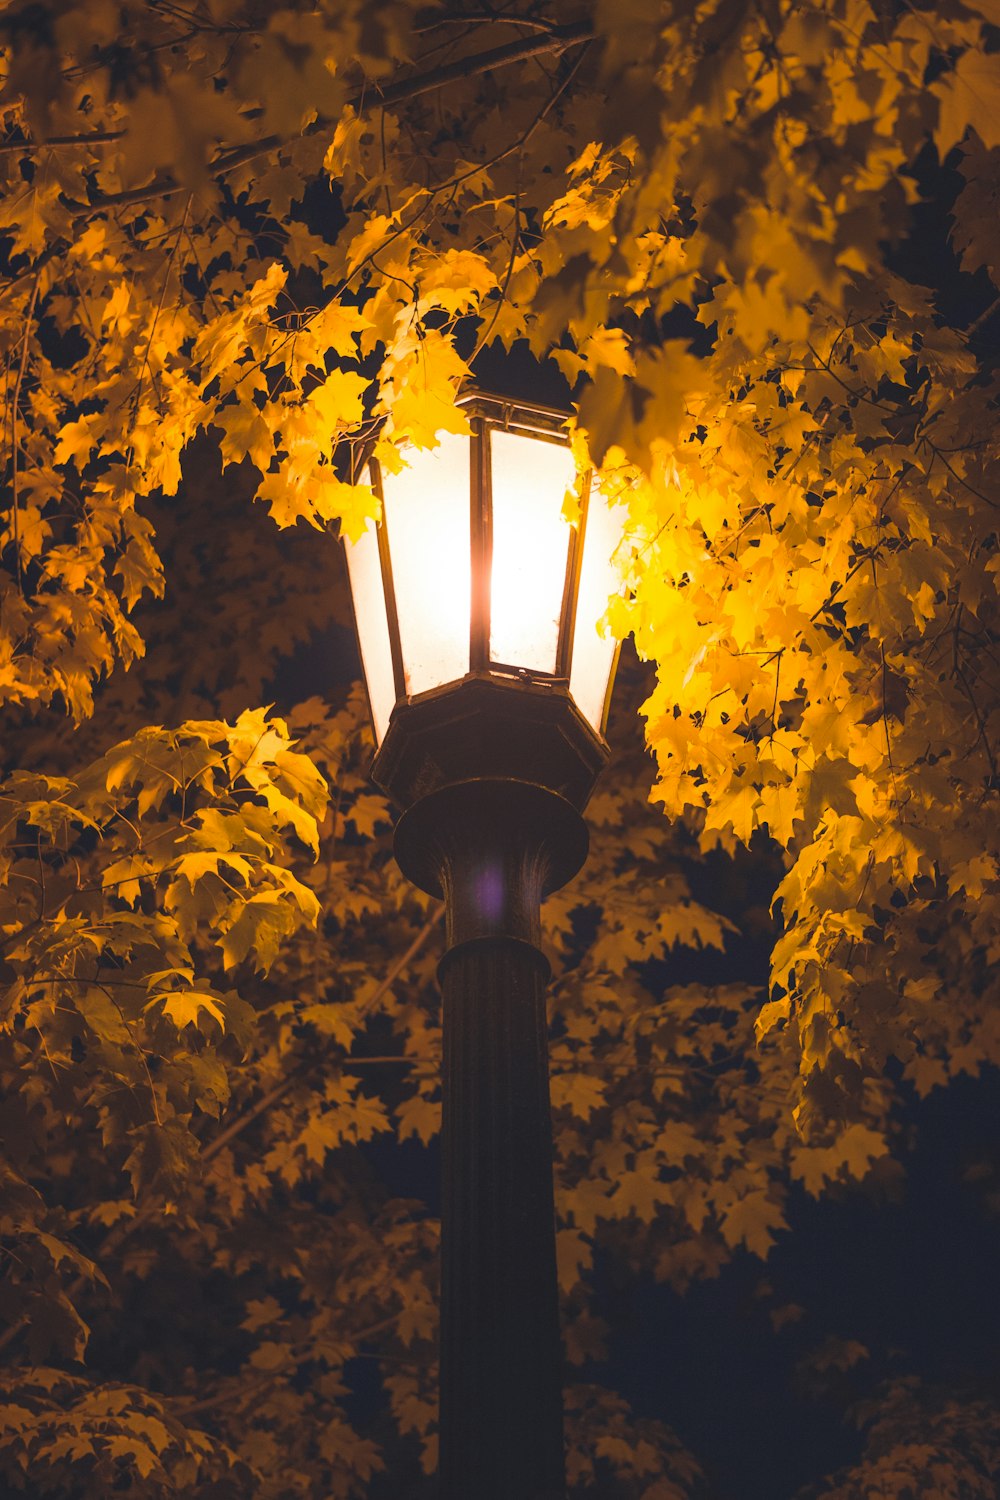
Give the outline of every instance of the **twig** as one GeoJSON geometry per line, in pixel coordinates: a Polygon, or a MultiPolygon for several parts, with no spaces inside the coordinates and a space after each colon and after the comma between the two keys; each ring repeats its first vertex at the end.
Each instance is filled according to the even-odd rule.
{"type": "MultiPolygon", "coordinates": [[[[201,1159],[203,1163],[210,1161],[238,1135],[297,1084],[324,1065],[321,1059],[310,1057],[289,1072],[242,1115],[233,1120],[202,1152],[201,1159]]],[[[444,905],[438,904],[417,934],[406,951],[392,968],[367,1003],[373,1005],[383,996],[420,950],[444,914],[444,905]]],[[[348,1058],[344,1062],[349,1065],[352,1060],[348,1058]]]]}
{"type": "Polygon", "coordinates": [[[972,336],[994,316],[1000,309],[1000,295],[963,331],[966,337],[972,336]]]}
{"type": "MultiPolygon", "coordinates": [[[[390,85],[378,93],[364,89],[357,91],[346,103],[360,114],[370,107],[389,107],[412,100],[454,81],[474,76],[545,54],[558,54],[580,43],[593,40],[594,31],[590,22],[578,22],[534,37],[523,39],[438,67],[425,74],[390,85]]],[[[213,176],[225,175],[257,158],[329,129],[334,122],[327,116],[319,116],[296,137],[272,135],[255,142],[221,151],[207,167],[213,176]]],[[[106,209],[173,195],[185,189],[170,173],[163,173],[142,187],[96,197],[86,204],[78,203],[70,205],[79,210],[75,225],[106,209]]]]}
{"type": "Polygon", "coordinates": [[[471,367],[482,350],[488,343],[505,304],[520,241],[520,186],[518,186],[513,207],[514,211],[510,250],[506,271],[497,305],[485,330],[481,335],[468,362],[471,367]]]}
{"type": "MultiPolygon", "coordinates": [[[[234,1395],[245,1398],[249,1395],[256,1395],[289,1374],[289,1369],[267,1372],[259,1379],[248,1383],[242,1373],[232,1379],[233,1390],[219,1392],[192,1402],[170,1402],[170,1411],[184,1420],[226,1404],[234,1395]]],[[[345,1336],[340,1342],[351,1346],[397,1325],[400,1314],[394,1314],[362,1330],[345,1336]]],[[[295,1367],[315,1357],[310,1347],[306,1345],[291,1351],[295,1367]]],[[[170,1398],[160,1397],[165,1402],[170,1398]]],[[[352,1353],[351,1358],[359,1357],[352,1353]]]]}
{"type": "MultiPolygon", "coordinates": [[[[193,195],[189,193],[184,208],[176,239],[168,257],[159,298],[149,332],[134,395],[130,428],[128,436],[128,464],[131,465],[133,454],[133,437],[138,416],[144,380],[149,363],[156,328],[162,309],[171,274],[185,229],[187,218],[193,195]]],[[[160,398],[159,388],[157,389],[158,401],[160,398]]]]}
{"type": "Polygon", "coordinates": [[[12,445],[11,512],[11,528],[15,552],[16,573],[19,591],[23,594],[23,588],[19,525],[18,457],[19,446],[17,428],[18,406],[27,363],[33,317],[38,295],[42,269],[38,269],[35,275],[25,317],[25,326],[19,368],[11,403],[11,441],[12,445]]]}
{"type": "Polygon", "coordinates": [[[126,133],[122,130],[98,130],[74,135],[48,137],[44,141],[34,142],[26,140],[20,141],[0,141],[0,154],[19,152],[37,151],[53,148],[64,148],[111,143],[121,138],[126,133]]]}
{"type": "MultiPolygon", "coordinates": [[[[250,1110],[232,1122],[202,1153],[202,1161],[210,1160],[289,1089],[323,1064],[319,1059],[310,1059],[307,1063],[301,1064],[274,1087],[250,1110]]],[[[420,949],[443,916],[444,904],[438,903],[406,951],[374,992],[369,1004],[375,1003],[388,989],[420,949]]],[[[137,1229],[160,1212],[160,1203],[150,1203],[131,1219],[122,1221],[110,1231],[99,1252],[105,1256],[115,1249],[137,1229]]],[[[0,1352],[7,1347],[28,1324],[28,1316],[11,1323],[0,1335],[0,1352]]],[[[83,1286],[85,1277],[79,1276],[70,1286],[66,1295],[71,1300],[83,1286]]]]}

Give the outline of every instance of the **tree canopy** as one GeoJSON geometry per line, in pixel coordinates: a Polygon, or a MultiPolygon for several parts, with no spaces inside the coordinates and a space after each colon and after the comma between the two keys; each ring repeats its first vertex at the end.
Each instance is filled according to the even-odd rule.
{"type": "MultiPolygon", "coordinates": [[[[574,1485],[659,1500],[701,1493],[697,1458],[594,1381],[607,1341],[594,1301],[596,1262],[683,1288],[744,1251],[766,1258],[790,1192],[890,1180],[896,1098],[1000,1062],[998,857],[997,208],[1000,203],[1000,17],[994,0],[907,7],[857,0],[517,1],[500,9],[354,0],[268,6],[252,0],[33,0],[0,16],[0,327],[6,370],[0,589],[0,682],[8,728],[2,796],[3,1083],[8,1391],[0,1447],[5,1483],[37,1494],[374,1495],[403,1459],[433,1470],[436,1218],[384,1180],[377,1143],[434,1138],[439,1035],[433,975],[439,911],[393,871],[387,806],[365,779],[369,746],[359,690],[283,692],[290,659],[345,614],[334,534],[357,535],[377,508],[353,458],[372,439],[384,464],[464,423],[455,398],[498,351],[527,349],[572,389],[578,457],[623,501],[622,582],[607,627],[637,645],[613,772],[591,806],[595,850],[584,874],[549,905],[561,1275],[568,1360],[582,1369],[569,1409],[574,1485]],[[742,923],[768,944],[770,972],[708,982],[694,960],[735,941],[742,923]],[[713,901],[711,873],[723,856],[756,863],[753,898],[713,901]],[[376,1366],[383,1404],[361,1414],[344,1369],[376,1366]],[[919,237],[930,234],[945,272],[923,276],[919,237]],[[651,763],[625,725],[639,714],[651,763]]],[[[983,1401],[943,1405],[900,1381],[872,1416],[869,1458],[828,1494],[935,1481],[937,1462],[971,1494],[994,1494],[996,1416],[983,1401]]]]}

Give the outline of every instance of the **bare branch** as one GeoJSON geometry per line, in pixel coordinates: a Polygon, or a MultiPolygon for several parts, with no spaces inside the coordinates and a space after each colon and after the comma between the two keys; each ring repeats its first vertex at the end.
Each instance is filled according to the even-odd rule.
{"type": "Polygon", "coordinates": [[[19,588],[23,593],[19,524],[18,460],[19,446],[17,426],[19,401],[26,368],[32,329],[32,323],[42,274],[39,268],[35,275],[25,317],[24,333],[18,372],[11,402],[11,531],[14,544],[16,573],[19,588]]]}
{"type": "MultiPolygon", "coordinates": [[[[269,1090],[249,1109],[235,1119],[208,1144],[201,1157],[202,1162],[208,1162],[221,1152],[230,1142],[295,1086],[324,1064],[323,1060],[311,1057],[292,1069],[269,1090]]],[[[404,954],[400,957],[372,995],[369,1004],[377,1003],[418,953],[443,916],[444,907],[439,903],[432,911],[404,954]]],[[[345,1059],[345,1063],[351,1064],[352,1059],[345,1059]]]]}
{"type": "MultiPolygon", "coordinates": [[[[290,1071],[249,1110],[237,1118],[213,1140],[202,1154],[202,1162],[210,1160],[296,1084],[323,1065],[323,1059],[311,1058],[290,1071]]],[[[405,952],[395,963],[369,1000],[369,1004],[374,1004],[383,996],[419,951],[444,914],[444,903],[437,903],[405,952]]],[[[161,1212],[162,1206],[159,1201],[149,1203],[132,1218],[121,1221],[109,1233],[100,1251],[105,1256],[115,1249],[137,1229],[161,1212]]],[[[7,1347],[27,1325],[29,1320],[25,1316],[9,1325],[0,1335],[0,1351],[7,1347]]],[[[80,1276],[70,1286],[67,1294],[70,1299],[81,1290],[85,1278],[80,1276]]]]}
{"type": "MultiPolygon", "coordinates": [[[[372,107],[389,107],[414,99],[454,81],[485,73],[541,55],[555,55],[593,38],[594,32],[589,22],[579,22],[466,57],[379,90],[369,86],[355,93],[346,103],[361,113],[372,107]]],[[[334,121],[321,115],[298,137],[269,136],[255,142],[221,151],[209,166],[209,171],[216,177],[222,176],[262,156],[329,129],[334,121]]],[[[163,173],[142,187],[96,197],[88,203],[75,205],[79,210],[76,223],[84,222],[95,214],[108,209],[170,196],[186,190],[170,173],[163,173]]]]}

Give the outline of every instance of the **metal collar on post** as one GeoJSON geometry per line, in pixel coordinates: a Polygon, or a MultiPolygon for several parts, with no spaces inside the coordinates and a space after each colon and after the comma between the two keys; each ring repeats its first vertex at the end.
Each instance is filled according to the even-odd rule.
{"type": "Polygon", "coordinates": [[[393,848],[401,870],[417,887],[446,900],[448,953],[467,942],[516,941],[540,948],[540,904],[546,895],[564,885],[584,865],[590,840],[580,813],[562,796],[538,785],[509,778],[484,778],[447,785],[418,800],[398,821],[393,848]]]}

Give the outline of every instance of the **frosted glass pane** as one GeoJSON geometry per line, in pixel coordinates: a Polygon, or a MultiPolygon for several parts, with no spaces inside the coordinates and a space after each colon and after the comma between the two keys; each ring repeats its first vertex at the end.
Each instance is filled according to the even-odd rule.
{"type": "Polygon", "coordinates": [[[565,494],[575,481],[575,465],[568,446],[505,432],[491,432],[493,505],[490,654],[494,662],[546,673],[555,673],[559,626],[571,529],[561,515],[565,494]]]}
{"type": "Polygon", "coordinates": [[[379,744],[384,736],[395,700],[395,693],[385,599],[378,550],[377,532],[374,521],[369,521],[366,531],[357,542],[345,541],[346,558],[359,635],[363,668],[372,709],[376,740],[379,744]]]}
{"type": "Polygon", "coordinates": [[[414,695],[464,676],[469,669],[471,570],[470,512],[470,439],[452,434],[441,434],[438,448],[427,450],[408,449],[403,455],[409,465],[398,474],[382,473],[383,495],[407,695],[414,695]]]}
{"type": "Polygon", "coordinates": [[[582,713],[599,733],[616,642],[610,635],[605,636],[598,630],[598,623],[606,612],[611,597],[621,587],[612,557],[621,541],[625,517],[624,507],[610,504],[596,487],[592,487],[588,508],[570,675],[570,692],[582,713]]]}

